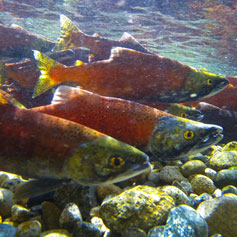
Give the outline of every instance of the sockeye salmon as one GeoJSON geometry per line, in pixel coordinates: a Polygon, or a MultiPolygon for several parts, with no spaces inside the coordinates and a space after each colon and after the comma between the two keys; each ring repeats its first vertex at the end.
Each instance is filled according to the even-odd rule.
{"type": "Polygon", "coordinates": [[[111,50],[111,54],[109,59],[90,63],[83,63],[79,66],[72,66],[68,67],[54,61],[38,51],[34,51],[34,55],[41,73],[37,84],[33,94],[33,98],[37,96],[51,88],[63,82],[68,81],[76,82],[84,89],[106,96],[110,96],[133,100],[142,100],[151,102],[154,101],[168,103],[188,102],[214,95],[223,89],[228,84],[228,80],[224,77],[209,73],[205,71],[200,71],[174,60],[157,55],[147,54],[129,49],[117,47],[111,50]]]}
{"type": "Polygon", "coordinates": [[[1,90],[0,105],[0,156],[1,170],[14,173],[29,177],[54,177],[69,178],[74,180],[83,185],[95,185],[103,183],[109,183],[118,182],[140,174],[150,169],[150,163],[147,155],[139,150],[131,146],[121,142],[113,138],[82,125],[60,118],[34,111],[18,108],[8,103],[8,99],[4,96],[5,92],[1,90]]]}
{"type": "Polygon", "coordinates": [[[142,104],[144,104],[157,109],[160,110],[161,110],[174,115],[177,116],[193,120],[197,121],[201,121],[203,119],[203,115],[201,111],[200,111],[196,108],[191,106],[187,106],[182,104],[175,103],[171,104],[159,103],[155,103],[149,102],[151,103],[140,101],[136,101],[142,104]]]}
{"type": "MultiPolygon", "coordinates": [[[[202,102],[206,102],[207,103],[212,104],[222,109],[227,110],[233,111],[237,112],[237,76],[233,77],[228,77],[230,76],[226,77],[229,81],[229,84],[224,90],[217,94],[209,98],[202,100],[202,102]]],[[[198,105],[200,101],[194,101],[196,102],[188,103],[189,104],[190,104],[194,106],[198,105]]]]}
{"type": "MultiPolygon", "coordinates": [[[[24,60],[19,62],[9,63],[4,63],[0,62],[0,84],[9,79],[12,79],[16,81],[22,86],[26,88],[33,89],[40,75],[40,72],[34,60],[32,59],[26,59],[24,60]]],[[[88,50],[78,49],[73,49],[75,50],[70,50],[57,52],[53,52],[47,53],[48,56],[66,65],[74,65],[74,64],[78,59],[83,60],[87,60],[89,54],[88,50]]]]}
{"type": "Polygon", "coordinates": [[[106,97],[76,88],[65,86],[60,86],[56,91],[52,103],[54,104],[31,109],[31,110],[49,114],[67,119],[84,125],[90,127],[147,152],[151,152],[158,160],[172,160],[181,158],[201,151],[218,142],[222,139],[222,128],[218,126],[205,124],[178,117],[145,105],[125,100],[112,97],[106,97]]]}
{"type": "Polygon", "coordinates": [[[128,33],[124,33],[119,41],[103,38],[96,34],[92,36],[87,35],[77,28],[70,19],[63,15],[60,15],[61,30],[61,34],[56,45],[54,49],[56,51],[61,50],[65,50],[70,48],[83,47],[90,49],[90,55],[89,60],[90,62],[95,61],[107,59],[109,58],[112,47],[121,47],[133,49],[141,52],[148,53],[152,53],[143,47],[133,36],[128,33]]]}
{"type": "Polygon", "coordinates": [[[232,141],[236,141],[237,139],[237,112],[235,111],[225,110],[211,104],[209,104],[205,102],[200,102],[197,106],[198,109],[201,110],[204,115],[204,119],[203,122],[208,123],[214,123],[222,127],[223,127],[224,138],[222,142],[226,143],[232,141]]]}
{"type": "Polygon", "coordinates": [[[45,52],[49,51],[55,46],[55,42],[43,36],[35,34],[32,33],[27,31],[21,27],[17,25],[13,25],[9,27],[4,25],[0,24],[0,55],[3,55],[19,57],[32,57],[32,49],[36,49],[45,52]]]}

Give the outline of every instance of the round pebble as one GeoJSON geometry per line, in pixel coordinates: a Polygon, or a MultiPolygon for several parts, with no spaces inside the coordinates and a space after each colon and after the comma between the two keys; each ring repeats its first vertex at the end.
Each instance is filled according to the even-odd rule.
{"type": "Polygon", "coordinates": [[[224,169],[226,170],[222,170],[218,172],[216,177],[215,182],[216,186],[220,187],[218,188],[223,188],[224,186],[231,185],[237,186],[237,170],[233,169],[224,169]]]}
{"type": "Polygon", "coordinates": [[[192,178],[191,183],[192,187],[194,192],[199,195],[203,193],[207,193],[212,194],[215,190],[215,186],[212,180],[206,176],[202,175],[196,175],[192,178]]]}
{"type": "Polygon", "coordinates": [[[47,231],[41,232],[40,237],[71,237],[71,235],[67,230],[63,229],[52,229],[47,231]]]}
{"type": "Polygon", "coordinates": [[[237,195],[237,188],[236,187],[232,185],[227,185],[229,186],[225,186],[222,190],[222,192],[223,194],[230,193],[237,195]]]}
{"type": "Polygon", "coordinates": [[[16,202],[13,199],[13,195],[12,191],[2,188],[0,188],[0,215],[5,218],[10,216],[11,214],[11,209],[13,205],[16,202]]]}
{"type": "Polygon", "coordinates": [[[16,235],[16,227],[15,229],[12,225],[4,223],[0,223],[0,236],[3,237],[15,237],[16,235]]]}
{"type": "Polygon", "coordinates": [[[202,161],[198,160],[191,160],[187,162],[182,165],[181,170],[182,174],[186,177],[188,177],[192,175],[199,174],[204,174],[204,173],[206,166],[202,161]]]}
{"type": "Polygon", "coordinates": [[[219,198],[214,198],[214,199],[203,202],[198,206],[197,210],[200,215],[207,221],[209,229],[209,233],[210,235],[218,233],[218,234],[222,234],[223,236],[234,237],[236,236],[237,230],[237,226],[236,222],[237,218],[237,196],[233,194],[226,194],[219,198]]]}
{"type": "Polygon", "coordinates": [[[12,206],[11,211],[11,216],[13,221],[20,222],[20,223],[28,220],[32,217],[33,217],[33,215],[30,211],[30,210],[21,206],[17,204],[16,204],[12,206]]]}
{"type": "Polygon", "coordinates": [[[68,203],[63,210],[59,218],[59,220],[60,226],[69,230],[71,230],[76,222],[80,221],[80,222],[82,221],[82,217],[80,211],[78,207],[75,203],[68,203]]]}
{"type": "Polygon", "coordinates": [[[58,229],[59,227],[59,219],[61,212],[61,210],[53,203],[48,201],[44,201],[41,205],[42,213],[42,218],[46,229],[58,229]],[[52,214],[53,212],[53,216],[52,214]]]}
{"type": "Polygon", "coordinates": [[[206,168],[204,172],[205,172],[205,175],[214,181],[216,177],[217,173],[216,171],[210,168],[206,168]]]}
{"type": "Polygon", "coordinates": [[[108,184],[106,185],[99,185],[97,188],[97,195],[100,201],[102,202],[107,195],[116,195],[121,193],[122,191],[122,189],[121,188],[114,184],[108,184]]]}
{"type": "Polygon", "coordinates": [[[18,226],[17,231],[17,237],[38,237],[40,235],[41,231],[41,225],[39,221],[27,221],[22,223],[18,226]]]}
{"type": "Polygon", "coordinates": [[[77,222],[73,230],[72,237],[86,237],[90,236],[97,237],[101,237],[103,234],[103,232],[99,230],[96,226],[91,223],[85,222],[77,222]]]}
{"type": "Polygon", "coordinates": [[[187,181],[187,180],[182,174],[180,171],[179,167],[177,166],[165,166],[160,172],[160,177],[159,177],[161,182],[163,182],[167,184],[172,184],[172,182],[176,181],[174,180],[181,181],[187,181]]]}

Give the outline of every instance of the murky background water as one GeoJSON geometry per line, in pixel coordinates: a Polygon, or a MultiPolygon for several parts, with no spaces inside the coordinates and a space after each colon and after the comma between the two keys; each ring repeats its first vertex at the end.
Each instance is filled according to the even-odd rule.
{"type": "Polygon", "coordinates": [[[119,39],[125,31],[130,33],[142,43],[147,48],[161,55],[175,59],[194,67],[198,68],[203,67],[214,73],[231,76],[237,76],[237,0],[202,0],[200,1],[188,0],[122,0],[27,0],[0,0],[0,23],[7,25],[14,23],[19,25],[30,31],[56,39],[60,34],[59,14],[64,14],[70,18],[82,31],[88,34],[98,33],[102,36],[115,39],[119,39]]]}

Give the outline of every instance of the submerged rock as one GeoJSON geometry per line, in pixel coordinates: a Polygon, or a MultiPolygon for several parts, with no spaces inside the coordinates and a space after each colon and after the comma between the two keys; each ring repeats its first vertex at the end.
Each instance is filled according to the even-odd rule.
{"type": "Polygon", "coordinates": [[[207,237],[208,235],[208,227],[206,221],[198,214],[196,210],[186,205],[181,205],[179,206],[171,209],[171,210],[168,217],[167,224],[164,226],[160,227],[156,227],[150,230],[149,234],[148,232],[148,237],[152,237],[161,236],[163,237],[176,236],[201,237],[207,237]]]}
{"type": "Polygon", "coordinates": [[[100,209],[100,214],[105,224],[111,231],[123,233],[127,228],[139,228],[146,231],[155,226],[164,224],[167,218],[169,211],[175,204],[173,198],[168,195],[164,192],[160,191],[156,188],[145,186],[140,185],[125,191],[119,195],[116,196],[108,200],[103,202],[100,209]]]}
{"type": "Polygon", "coordinates": [[[66,228],[68,230],[72,229],[76,222],[82,222],[82,217],[79,209],[77,205],[73,203],[68,203],[63,210],[59,218],[59,222],[61,227],[66,228]]]}
{"type": "Polygon", "coordinates": [[[190,206],[191,204],[191,203],[188,196],[181,190],[178,188],[172,185],[165,185],[167,186],[160,187],[157,189],[166,193],[174,199],[176,207],[177,206],[181,204],[185,204],[190,206]]]}
{"type": "Polygon", "coordinates": [[[218,172],[217,177],[216,175],[215,183],[218,187],[222,188],[227,185],[232,185],[237,186],[237,170],[235,169],[224,169],[226,170],[222,170],[218,172]]]}
{"type": "Polygon", "coordinates": [[[196,175],[192,178],[191,183],[192,187],[194,192],[199,195],[203,193],[207,193],[212,194],[215,190],[215,186],[212,180],[206,176],[202,175],[196,175]]]}
{"type": "Polygon", "coordinates": [[[11,209],[15,202],[13,199],[13,195],[12,191],[8,190],[9,189],[0,188],[0,215],[4,217],[5,219],[5,217],[9,217],[11,214],[11,209]]]}
{"type": "Polygon", "coordinates": [[[16,235],[16,228],[15,228],[11,225],[4,223],[0,223],[0,236],[3,237],[15,237],[16,235]]]}
{"type": "Polygon", "coordinates": [[[215,152],[209,161],[209,166],[215,170],[219,171],[223,169],[227,169],[234,166],[237,166],[237,142],[230,142],[224,146],[220,152],[215,152]]]}
{"type": "Polygon", "coordinates": [[[72,237],[86,237],[90,236],[97,237],[101,237],[103,234],[103,232],[97,228],[94,224],[86,222],[77,222],[75,225],[73,230],[72,237]]]}
{"type": "Polygon", "coordinates": [[[67,230],[63,229],[52,229],[47,231],[41,232],[40,237],[71,237],[71,235],[67,230]]]}
{"type": "Polygon", "coordinates": [[[41,226],[40,222],[38,221],[32,220],[34,221],[29,221],[23,222],[18,226],[17,231],[17,236],[20,237],[38,237],[40,235],[42,227],[41,226]]]}
{"type": "Polygon", "coordinates": [[[199,174],[204,174],[205,172],[206,165],[201,161],[199,160],[192,160],[188,161],[182,165],[181,169],[182,173],[185,177],[188,177],[192,175],[199,174]]]}
{"type": "Polygon", "coordinates": [[[237,226],[236,222],[237,218],[237,196],[233,194],[226,194],[219,198],[214,198],[214,199],[203,202],[198,206],[197,211],[206,221],[208,224],[209,230],[209,234],[211,235],[217,233],[221,234],[225,237],[235,237],[237,232],[237,226]]]}

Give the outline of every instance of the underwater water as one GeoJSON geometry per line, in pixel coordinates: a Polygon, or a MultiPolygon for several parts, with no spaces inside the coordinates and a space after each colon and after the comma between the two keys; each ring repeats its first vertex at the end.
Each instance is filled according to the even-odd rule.
{"type": "Polygon", "coordinates": [[[205,237],[212,236],[235,237],[237,232],[236,218],[237,208],[237,18],[237,0],[39,0],[0,0],[0,200],[0,237],[6,233],[10,236],[63,236],[67,237],[88,236],[190,236],[205,237]]]}
{"type": "Polygon", "coordinates": [[[64,14],[77,24],[82,31],[88,34],[98,33],[102,36],[118,40],[124,32],[129,32],[145,47],[160,55],[172,58],[180,61],[196,68],[203,67],[209,71],[218,74],[233,76],[237,74],[236,60],[237,50],[236,1],[232,0],[220,1],[222,0],[203,0],[199,1],[191,0],[178,1],[160,0],[146,0],[142,1],[124,0],[71,0],[37,0],[33,2],[26,0],[17,1],[5,0],[0,0],[0,23],[8,25],[14,23],[19,25],[30,31],[56,39],[60,34],[59,14],[64,14]]]}

